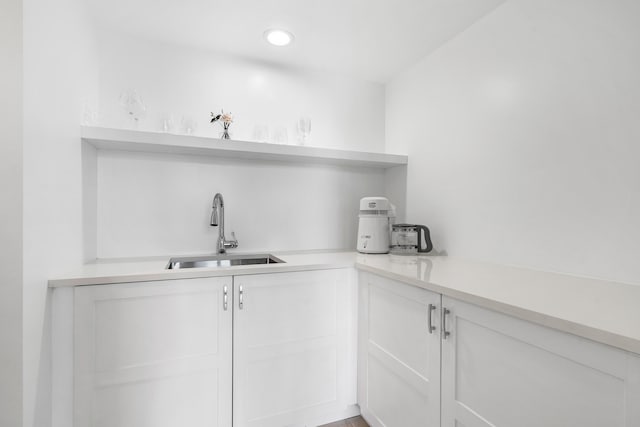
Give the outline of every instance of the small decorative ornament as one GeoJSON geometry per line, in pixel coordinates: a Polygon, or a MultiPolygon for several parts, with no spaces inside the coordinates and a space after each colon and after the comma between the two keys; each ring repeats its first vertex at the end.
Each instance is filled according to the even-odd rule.
{"type": "Polygon", "coordinates": [[[220,114],[211,113],[211,123],[217,122],[219,121],[223,127],[223,131],[220,135],[220,139],[230,139],[229,127],[233,121],[233,117],[231,113],[225,113],[222,109],[220,114]]]}

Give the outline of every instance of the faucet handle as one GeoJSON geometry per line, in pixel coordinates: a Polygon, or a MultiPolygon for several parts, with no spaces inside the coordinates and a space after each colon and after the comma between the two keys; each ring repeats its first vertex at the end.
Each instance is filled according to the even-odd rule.
{"type": "Polygon", "coordinates": [[[234,248],[238,246],[238,242],[234,231],[232,231],[231,234],[232,239],[231,239],[230,243],[232,244],[234,248]]]}

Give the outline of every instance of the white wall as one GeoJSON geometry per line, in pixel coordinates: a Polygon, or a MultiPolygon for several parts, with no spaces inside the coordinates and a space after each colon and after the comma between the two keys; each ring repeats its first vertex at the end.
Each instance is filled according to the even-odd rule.
{"type": "Polygon", "coordinates": [[[273,162],[254,162],[223,159],[117,152],[104,152],[98,156],[98,258],[134,256],[194,254],[214,252],[218,229],[209,225],[213,195],[221,191],[225,200],[225,225],[227,238],[234,230],[240,243],[238,251],[265,251],[354,248],[357,229],[358,202],[361,197],[378,194],[384,191],[384,172],[375,169],[301,165],[273,162]]]}
{"type": "Polygon", "coordinates": [[[3,1],[0,18],[0,95],[0,163],[0,258],[1,262],[0,275],[0,426],[21,426],[22,420],[22,171],[22,0],[17,0],[3,1]]]}
{"type": "MultiPolygon", "coordinates": [[[[354,248],[359,198],[385,193],[384,172],[376,169],[298,165],[282,163],[99,151],[97,155],[96,202],[98,258],[205,253],[214,252],[217,229],[209,226],[212,198],[217,191],[225,197],[226,233],[235,230],[240,243],[239,251],[260,251],[354,248]]],[[[149,109],[139,128],[160,131],[162,113],[197,117],[200,121],[196,134],[218,136],[220,128],[208,123],[210,111],[223,108],[234,113],[236,121],[232,126],[234,138],[251,140],[255,124],[268,124],[273,131],[279,125],[287,127],[291,144],[296,138],[294,123],[301,114],[312,118],[311,145],[379,151],[384,149],[384,89],[382,85],[326,73],[281,67],[231,56],[143,40],[103,31],[100,44],[100,120],[103,125],[119,127],[124,123],[118,97],[124,88],[137,88],[149,109]]]]}
{"type": "Polygon", "coordinates": [[[185,116],[198,120],[197,134],[217,137],[220,132],[220,124],[209,124],[210,112],[224,108],[234,114],[235,122],[231,127],[233,138],[241,140],[253,140],[255,125],[264,124],[269,125],[272,135],[276,127],[283,126],[288,129],[289,143],[296,143],[295,121],[302,115],[310,116],[312,123],[310,144],[319,146],[384,151],[384,85],[328,73],[292,68],[176,45],[171,45],[134,38],[102,30],[100,40],[100,111],[102,123],[110,127],[122,127],[126,121],[118,101],[122,90],[129,88],[137,89],[147,107],[147,113],[139,127],[146,130],[162,130],[162,116],[170,112],[178,117],[185,116]]]}
{"type": "Polygon", "coordinates": [[[97,61],[93,56],[94,49],[90,24],[83,0],[65,0],[53,2],[42,0],[24,0],[24,274],[23,297],[24,340],[24,426],[45,427],[50,424],[51,406],[49,307],[47,280],[54,275],[78,268],[83,259],[81,149],[79,128],[85,101],[97,103],[97,61]]]}
{"type": "Polygon", "coordinates": [[[640,119],[640,46],[640,3],[631,1],[567,0],[563,1],[511,0],[394,80],[387,86],[387,150],[409,153],[407,200],[407,221],[427,223],[433,230],[435,247],[452,255],[640,283],[640,171],[640,119]]]}

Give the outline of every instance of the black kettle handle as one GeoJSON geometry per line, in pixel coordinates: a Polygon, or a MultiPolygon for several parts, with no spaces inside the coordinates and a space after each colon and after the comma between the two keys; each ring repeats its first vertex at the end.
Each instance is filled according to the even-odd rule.
{"type": "Polygon", "coordinates": [[[430,236],[430,231],[426,226],[418,225],[418,252],[425,253],[430,252],[433,248],[432,242],[430,236]],[[424,238],[425,238],[424,242],[426,246],[423,250],[422,243],[422,235],[424,232],[424,238]]]}

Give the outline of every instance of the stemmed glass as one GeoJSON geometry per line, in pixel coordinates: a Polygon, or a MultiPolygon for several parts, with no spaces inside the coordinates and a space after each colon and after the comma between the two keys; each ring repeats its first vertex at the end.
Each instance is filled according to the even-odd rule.
{"type": "Polygon", "coordinates": [[[297,129],[298,133],[299,141],[301,145],[306,145],[308,141],[309,135],[311,131],[311,119],[308,117],[300,117],[297,121],[296,126],[297,124],[297,129]]]}
{"type": "Polygon", "coordinates": [[[146,107],[137,91],[133,89],[122,91],[119,101],[131,127],[135,129],[137,128],[139,123],[146,111],[146,107]]]}

